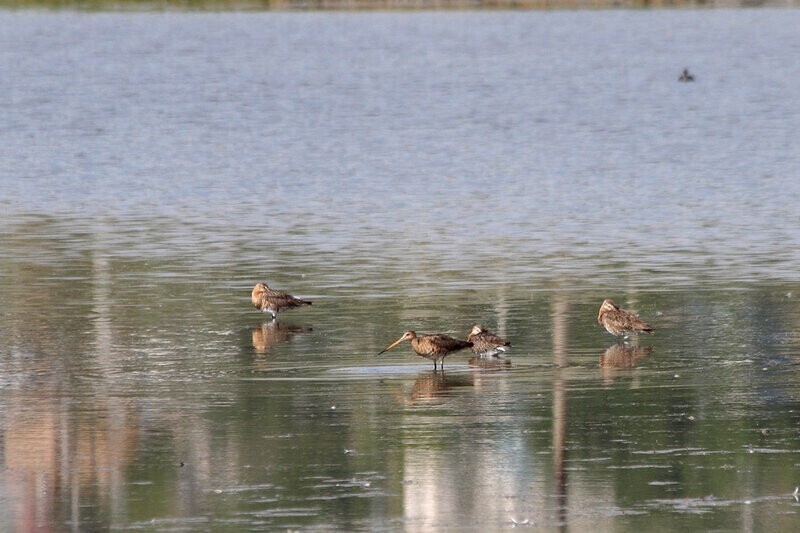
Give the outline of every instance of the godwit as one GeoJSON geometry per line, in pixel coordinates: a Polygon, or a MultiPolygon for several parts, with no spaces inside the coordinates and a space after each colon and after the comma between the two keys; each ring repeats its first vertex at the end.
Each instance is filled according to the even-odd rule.
{"type": "Polygon", "coordinates": [[[406,331],[402,337],[377,354],[380,355],[396,346],[406,340],[410,340],[412,348],[417,355],[433,360],[435,370],[440,361],[443,369],[443,359],[448,355],[453,352],[473,346],[472,342],[458,339],[442,334],[429,334],[418,337],[414,331],[406,331]]]}
{"type": "Polygon", "coordinates": [[[599,311],[597,320],[606,330],[613,335],[618,336],[622,335],[625,337],[632,333],[638,333],[642,332],[650,334],[654,331],[653,327],[640,320],[635,314],[620,308],[611,299],[605,299],[602,304],[599,311]]]}
{"type": "Polygon", "coordinates": [[[478,324],[474,324],[466,340],[473,342],[472,350],[476,355],[486,357],[494,356],[503,354],[512,347],[510,342],[484,329],[482,325],[478,324]]]}
{"type": "Polygon", "coordinates": [[[254,287],[251,294],[251,301],[255,308],[263,312],[272,314],[274,320],[280,311],[281,311],[312,304],[312,302],[299,299],[288,294],[270,289],[266,283],[259,282],[254,287]]]}

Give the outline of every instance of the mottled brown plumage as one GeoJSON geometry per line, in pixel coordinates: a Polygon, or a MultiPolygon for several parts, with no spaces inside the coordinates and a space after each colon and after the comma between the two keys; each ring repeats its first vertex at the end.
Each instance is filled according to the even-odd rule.
{"type": "Polygon", "coordinates": [[[312,302],[299,299],[291,295],[270,289],[266,283],[259,282],[254,287],[251,294],[251,301],[255,308],[263,312],[272,314],[274,319],[280,311],[313,304],[312,302]]]}
{"type": "Polygon", "coordinates": [[[599,311],[597,320],[606,330],[613,335],[618,336],[622,335],[626,336],[632,333],[651,333],[655,330],[650,325],[640,320],[635,314],[623,309],[618,306],[610,299],[606,299],[602,304],[599,311]]]}
{"type": "Polygon", "coordinates": [[[435,370],[440,361],[443,368],[443,359],[448,355],[453,352],[473,346],[472,342],[458,339],[442,334],[433,334],[423,335],[418,337],[414,331],[406,331],[402,337],[377,354],[379,355],[393,348],[405,340],[410,340],[413,351],[418,355],[434,361],[435,370]]]}
{"type": "Polygon", "coordinates": [[[487,357],[501,355],[511,348],[511,343],[503,338],[496,335],[483,328],[481,324],[474,324],[466,340],[473,342],[472,351],[477,355],[487,357]]]}

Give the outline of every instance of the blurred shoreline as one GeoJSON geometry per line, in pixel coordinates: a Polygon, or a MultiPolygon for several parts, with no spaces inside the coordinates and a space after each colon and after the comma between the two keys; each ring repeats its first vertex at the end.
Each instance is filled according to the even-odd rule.
{"type": "Polygon", "coordinates": [[[758,7],[787,8],[800,7],[800,0],[0,0],[0,9],[59,9],[95,11],[153,11],[166,10],[189,11],[350,11],[480,10],[560,10],[621,8],[628,9],[664,8],[668,9],[695,8],[754,8],[758,7]]]}

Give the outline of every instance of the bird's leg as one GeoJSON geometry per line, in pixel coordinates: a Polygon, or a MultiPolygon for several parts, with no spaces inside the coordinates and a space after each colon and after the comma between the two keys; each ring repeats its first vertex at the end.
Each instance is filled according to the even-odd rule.
{"type": "Polygon", "coordinates": [[[622,337],[622,341],[623,345],[629,345],[631,338],[636,338],[635,334],[629,333],[625,333],[622,337]]]}

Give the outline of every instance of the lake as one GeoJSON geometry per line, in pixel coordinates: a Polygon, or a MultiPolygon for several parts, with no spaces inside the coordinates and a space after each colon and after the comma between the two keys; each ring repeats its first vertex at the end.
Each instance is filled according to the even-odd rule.
{"type": "Polygon", "coordinates": [[[793,530],[800,514],[800,179],[800,10],[722,10],[355,13],[96,13],[0,11],[0,529],[11,531],[193,530],[492,531],[512,529],[626,531],[657,530],[793,530]],[[452,353],[438,372],[405,343],[379,357],[375,355],[409,329],[464,338],[476,321],[512,341],[505,360],[475,360],[470,352],[452,353]],[[655,326],[655,334],[619,342],[596,324],[598,308],[609,297],[655,326]],[[257,280],[314,302],[273,321],[250,306],[250,291],[257,280]],[[677,81],[687,67],[696,81],[677,81]]]}

